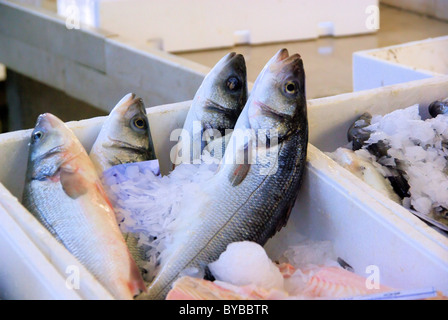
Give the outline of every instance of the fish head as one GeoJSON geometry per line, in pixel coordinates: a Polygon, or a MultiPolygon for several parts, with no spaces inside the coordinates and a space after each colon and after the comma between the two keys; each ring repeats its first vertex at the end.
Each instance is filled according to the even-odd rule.
{"type": "Polygon", "coordinates": [[[129,93],[120,100],[111,112],[107,120],[108,136],[113,139],[122,141],[133,145],[139,148],[144,148],[149,149],[152,144],[148,120],[145,107],[142,99],[133,93],[129,93]]]}
{"type": "Polygon", "coordinates": [[[66,140],[67,135],[64,129],[65,125],[60,119],[53,115],[49,113],[45,113],[40,115],[37,120],[34,130],[32,132],[30,142],[30,155],[32,160],[42,157],[50,152],[54,152],[61,149],[66,145],[67,139],[66,140]]]}
{"type": "Polygon", "coordinates": [[[256,80],[247,105],[247,110],[249,122],[252,129],[278,130],[279,138],[298,128],[307,118],[305,84],[305,73],[302,59],[298,53],[290,55],[286,49],[281,49],[271,58],[260,73],[256,80]]]}
{"type": "Polygon", "coordinates": [[[129,93],[120,100],[112,110],[103,125],[99,135],[91,151],[91,158],[98,157],[110,162],[114,165],[122,163],[150,160],[155,159],[155,154],[145,107],[142,99],[133,93],[129,93]]]}
{"type": "Polygon", "coordinates": [[[42,177],[52,176],[59,168],[71,155],[76,154],[82,151],[82,146],[76,142],[75,136],[62,120],[50,113],[40,114],[37,120],[34,130],[32,132],[29,147],[29,163],[28,167],[33,179],[38,175],[42,177]]]}
{"type": "Polygon", "coordinates": [[[195,96],[195,100],[199,102],[199,110],[195,111],[200,114],[199,118],[204,121],[221,121],[217,118],[228,118],[231,122],[222,125],[232,129],[247,100],[248,93],[247,84],[247,74],[245,60],[243,55],[230,52],[223,57],[211,70],[204,79],[195,96]]]}

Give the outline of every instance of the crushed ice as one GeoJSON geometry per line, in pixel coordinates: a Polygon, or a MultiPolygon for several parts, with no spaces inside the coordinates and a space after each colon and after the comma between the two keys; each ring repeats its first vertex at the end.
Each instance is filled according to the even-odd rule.
{"type": "Polygon", "coordinates": [[[397,110],[383,116],[377,115],[372,117],[371,125],[364,129],[372,132],[370,137],[363,149],[356,151],[357,155],[365,157],[367,145],[374,144],[381,140],[389,145],[388,156],[378,160],[382,175],[387,176],[387,167],[395,167],[403,171],[410,186],[410,198],[403,198],[402,205],[407,208],[413,207],[416,211],[427,215],[441,207],[448,208],[448,179],[447,175],[448,143],[448,116],[442,115],[424,120],[420,117],[418,104],[407,108],[397,110]]]}
{"type": "MultiPolygon", "coordinates": [[[[183,217],[191,213],[195,209],[185,210],[185,208],[194,206],[194,200],[201,192],[201,185],[214,175],[217,164],[204,164],[200,165],[186,164],[180,165],[167,176],[161,176],[157,160],[125,164],[114,166],[103,173],[102,180],[106,191],[115,210],[116,216],[120,229],[127,239],[136,239],[136,248],[130,248],[137,263],[143,273],[145,281],[150,282],[156,273],[160,262],[160,255],[174,240],[175,230],[187,226],[192,219],[183,219],[183,217]]],[[[133,245],[127,240],[128,247],[133,245]]]]}

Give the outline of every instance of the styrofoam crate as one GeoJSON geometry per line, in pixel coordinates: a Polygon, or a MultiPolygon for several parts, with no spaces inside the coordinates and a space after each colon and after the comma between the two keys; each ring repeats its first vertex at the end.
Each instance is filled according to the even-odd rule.
{"type": "MultiPolygon", "coordinates": [[[[376,266],[380,272],[382,284],[401,289],[415,289],[431,286],[448,294],[448,239],[431,228],[397,204],[387,199],[330,159],[322,151],[330,151],[346,143],[345,138],[346,129],[356,116],[365,111],[375,111],[381,113],[416,103],[427,104],[434,99],[442,97],[448,91],[448,76],[366,91],[313,100],[309,101],[310,144],[308,149],[307,168],[303,185],[287,226],[314,240],[329,240],[334,244],[335,253],[351,265],[358,274],[368,276],[368,266],[376,266]]],[[[25,234],[37,255],[40,251],[49,262],[41,268],[48,273],[52,270],[58,270],[55,279],[48,279],[33,287],[23,286],[18,274],[13,271],[14,263],[7,263],[8,257],[0,258],[0,292],[3,296],[26,297],[30,294],[39,296],[43,286],[57,298],[73,298],[73,291],[61,289],[61,275],[66,277],[66,267],[75,264],[73,257],[19,204],[24,183],[28,140],[31,130],[24,130],[0,135],[0,147],[4,156],[0,158],[0,186],[3,191],[0,197],[0,204],[25,234]]],[[[171,131],[182,127],[191,101],[147,108],[149,121],[162,173],[168,173],[170,166],[169,154],[176,141],[170,141],[171,131]]],[[[88,151],[91,147],[105,117],[91,119],[68,123],[88,151]]],[[[76,292],[83,299],[111,298],[101,285],[87,273],[82,273],[82,284],[76,292]]],[[[0,223],[0,243],[13,243],[20,235],[14,230],[3,229],[0,223]]],[[[32,265],[16,259],[26,273],[32,265]]],[[[11,254],[18,255],[22,248],[16,247],[11,254]]],[[[26,276],[33,279],[38,276],[29,271],[26,276]]]]}
{"type": "Polygon", "coordinates": [[[448,22],[448,2],[445,0],[429,0],[431,1],[425,0],[381,0],[381,3],[401,8],[408,10],[440,19],[447,20],[448,22]]]}
{"type": "Polygon", "coordinates": [[[360,51],[353,53],[353,91],[359,91],[416,80],[424,79],[448,74],[448,36],[439,37],[376,49],[370,50],[360,51]]]}
{"type": "Polygon", "coordinates": [[[190,1],[178,0],[159,1],[155,0],[100,1],[100,24],[103,28],[135,41],[149,41],[163,50],[170,52],[195,50],[222,47],[230,47],[240,43],[255,44],[310,39],[314,39],[320,36],[343,36],[376,32],[379,21],[378,0],[265,0],[237,0],[219,1],[197,0],[190,1]],[[118,15],[123,19],[115,19],[118,15]]]}

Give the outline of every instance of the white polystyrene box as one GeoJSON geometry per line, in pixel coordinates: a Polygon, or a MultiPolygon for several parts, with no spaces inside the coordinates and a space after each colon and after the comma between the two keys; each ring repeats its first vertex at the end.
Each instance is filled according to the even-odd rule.
{"type": "MultiPolygon", "coordinates": [[[[287,228],[297,230],[302,234],[314,240],[330,240],[334,245],[336,254],[352,266],[356,273],[365,276],[369,266],[376,266],[380,272],[381,284],[401,289],[417,289],[432,286],[448,295],[448,238],[437,232],[397,204],[387,199],[330,159],[322,151],[331,151],[346,143],[346,130],[353,120],[364,111],[383,113],[416,103],[427,104],[433,100],[444,96],[448,90],[448,77],[442,77],[360,92],[308,101],[308,111],[310,130],[310,141],[307,160],[307,168],[299,197],[293,210],[287,228]]],[[[6,243],[9,249],[0,253],[0,298],[22,298],[33,297],[67,299],[106,299],[111,297],[100,284],[80,266],[82,273],[80,289],[68,289],[64,282],[67,278],[67,266],[76,265],[76,261],[19,203],[24,181],[28,140],[31,130],[24,130],[0,135],[0,147],[3,155],[0,159],[0,217],[16,227],[12,229],[0,223],[0,243],[6,243]],[[38,260],[40,273],[33,272],[38,260]],[[31,287],[25,285],[29,280],[35,285],[31,287]],[[13,245],[20,242],[21,246],[13,245]]],[[[170,133],[177,128],[181,128],[190,104],[186,101],[147,109],[153,138],[162,173],[167,173],[170,167],[169,154],[175,142],[170,140],[170,133]]],[[[81,121],[68,123],[88,151],[91,147],[105,118],[100,117],[81,121]]],[[[271,241],[269,245],[279,252],[286,249],[280,241],[271,241]]]]}
{"type": "Polygon", "coordinates": [[[426,39],[421,41],[417,41],[371,50],[360,51],[353,53],[353,90],[356,91],[364,90],[416,80],[424,79],[448,74],[448,36],[426,39]]]}
{"type": "Polygon", "coordinates": [[[421,14],[426,15],[440,19],[447,20],[448,22],[448,2],[445,0],[381,0],[381,3],[401,8],[421,14]]]}
{"type": "Polygon", "coordinates": [[[178,0],[159,1],[155,0],[119,0],[100,2],[100,24],[102,28],[119,34],[136,42],[147,41],[156,44],[159,48],[169,52],[184,51],[233,46],[240,43],[256,44],[318,38],[320,36],[342,36],[375,32],[379,19],[378,0],[249,0],[232,0],[222,1],[194,0],[190,1],[178,0]],[[115,19],[118,15],[122,19],[115,19]]]}

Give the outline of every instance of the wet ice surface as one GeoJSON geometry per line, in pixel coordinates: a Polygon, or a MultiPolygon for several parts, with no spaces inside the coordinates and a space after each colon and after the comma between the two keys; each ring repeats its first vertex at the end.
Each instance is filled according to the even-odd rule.
{"type": "Polygon", "coordinates": [[[144,277],[146,281],[150,282],[156,273],[161,253],[173,242],[173,238],[179,229],[181,223],[190,219],[182,219],[189,206],[194,205],[194,201],[201,193],[201,184],[213,176],[217,168],[216,164],[205,164],[201,165],[183,164],[177,167],[168,176],[161,176],[157,160],[126,164],[115,166],[105,171],[102,178],[104,186],[114,208],[118,223],[123,234],[131,233],[137,240],[137,247],[142,254],[141,259],[136,259],[138,266],[144,270],[144,277]]]}

